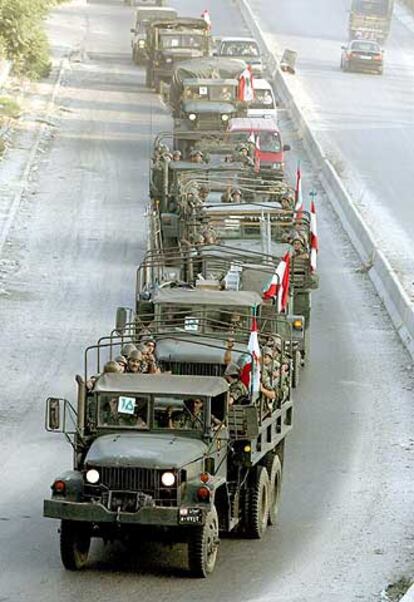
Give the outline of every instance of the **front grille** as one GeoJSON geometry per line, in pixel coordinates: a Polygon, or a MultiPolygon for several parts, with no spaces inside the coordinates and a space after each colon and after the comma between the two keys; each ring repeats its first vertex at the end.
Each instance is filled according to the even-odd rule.
{"type": "Polygon", "coordinates": [[[196,125],[197,125],[197,129],[205,131],[206,130],[223,130],[227,129],[227,122],[222,122],[221,115],[216,113],[216,114],[198,114],[196,125]]]}
{"type": "Polygon", "coordinates": [[[166,361],[160,362],[160,366],[163,372],[171,371],[171,373],[176,375],[209,376],[214,376],[219,377],[223,375],[226,366],[218,364],[199,363],[191,362],[179,362],[166,361]]]}
{"type": "Polygon", "coordinates": [[[100,487],[110,491],[125,492],[138,492],[150,497],[156,506],[177,506],[178,502],[178,494],[181,483],[181,477],[180,473],[176,473],[176,485],[172,487],[164,487],[161,481],[161,476],[165,470],[156,470],[144,468],[128,467],[96,467],[101,476],[100,481],[100,487]]]}

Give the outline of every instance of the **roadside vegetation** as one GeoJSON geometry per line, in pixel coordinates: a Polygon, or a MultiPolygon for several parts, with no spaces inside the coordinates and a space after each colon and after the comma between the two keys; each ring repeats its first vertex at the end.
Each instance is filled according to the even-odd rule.
{"type": "Polygon", "coordinates": [[[13,73],[35,79],[47,76],[50,71],[49,47],[46,35],[43,28],[43,21],[49,10],[54,6],[63,2],[65,0],[0,0],[0,58],[11,60],[13,64],[13,73]]]}

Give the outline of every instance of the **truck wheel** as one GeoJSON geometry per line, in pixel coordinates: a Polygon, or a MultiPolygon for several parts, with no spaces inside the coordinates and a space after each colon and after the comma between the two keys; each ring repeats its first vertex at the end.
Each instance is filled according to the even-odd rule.
{"type": "Polygon", "coordinates": [[[270,498],[269,509],[268,524],[274,526],[277,521],[277,517],[279,509],[282,474],[282,469],[281,460],[277,454],[270,458],[269,456],[269,461],[266,467],[269,475],[269,482],[270,498]]]}
{"type": "Polygon", "coordinates": [[[201,527],[194,529],[190,537],[188,545],[188,557],[190,572],[196,577],[204,578],[213,572],[216,562],[219,544],[219,534],[218,517],[216,509],[214,507],[206,516],[205,524],[201,527]]]}
{"type": "Polygon", "coordinates": [[[159,77],[154,77],[152,87],[156,88],[155,89],[155,91],[158,95],[161,91],[161,81],[159,77]]]}
{"type": "Polygon", "coordinates": [[[90,528],[87,523],[83,524],[74,521],[62,520],[60,534],[60,550],[62,563],[66,569],[74,571],[84,568],[87,562],[89,552],[91,537],[90,528]]]}
{"type": "Polygon", "coordinates": [[[300,375],[301,364],[302,362],[301,358],[301,354],[299,350],[297,350],[296,349],[292,368],[292,387],[296,389],[299,385],[300,375]]]}
{"type": "Polygon", "coordinates": [[[249,538],[260,539],[264,534],[268,523],[269,507],[269,478],[267,470],[264,466],[258,466],[254,481],[249,488],[247,496],[247,503],[246,532],[249,538]]]}

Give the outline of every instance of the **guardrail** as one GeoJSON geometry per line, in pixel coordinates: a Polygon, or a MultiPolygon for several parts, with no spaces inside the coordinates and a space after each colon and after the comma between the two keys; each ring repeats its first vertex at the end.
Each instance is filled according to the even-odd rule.
{"type": "Polygon", "coordinates": [[[259,25],[247,0],[237,0],[240,11],[248,27],[262,48],[277,92],[288,110],[301,136],[310,159],[318,173],[320,180],[328,195],[329,199],[352,243],[364,264],[368,266],[368,274],[379,296],[383,302],[400,337],[414,359],[414,303],[403,288],[389,262],[376,243],[371,232],[353,203],[352,199],[313,133],[300,109],[297,105],[287,83],[285,74],[279,69],[277,59],[271,49],[264,33],[259,25]]]}

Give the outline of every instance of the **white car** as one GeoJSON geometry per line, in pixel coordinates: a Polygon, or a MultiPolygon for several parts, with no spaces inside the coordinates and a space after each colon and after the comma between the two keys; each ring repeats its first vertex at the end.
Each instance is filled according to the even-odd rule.
{"type": "Polygon", "coordinates": [[[249,106],[247,114],[248,117],[269,117],[274,119],[277,121],[278,116],[276,99],[271,84],[265,79],[254,78],[254,85],[255,99],[249,106]]]}
{"type": "Polygon", "coordinates": [[[242,37],[223,37],[219,42],[218,47],[216,52],[217,56],[229,57],[243,60],[251,65],[253,73],[259,77],[263,71],[262,59],[259,46],[254,38],[242,37]]]}

